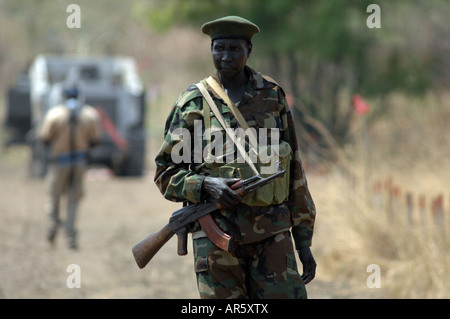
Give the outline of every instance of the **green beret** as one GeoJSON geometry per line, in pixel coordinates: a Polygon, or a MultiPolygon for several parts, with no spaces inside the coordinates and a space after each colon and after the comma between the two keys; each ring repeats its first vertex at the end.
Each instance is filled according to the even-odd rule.
{"type": "Polygon", "coordinates": [[[252,36],[260,31],[258,26],[251,22],[241,17],[237,16],[227,16],[206,23],[201,27],[202,32],[210,36],[212,40],[223,38],[228,38],[245,39],[251,42],[252,36]]]}

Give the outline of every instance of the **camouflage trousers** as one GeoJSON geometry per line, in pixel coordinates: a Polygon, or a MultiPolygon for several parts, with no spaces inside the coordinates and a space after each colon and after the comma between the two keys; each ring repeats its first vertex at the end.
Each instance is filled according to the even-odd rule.
{"type": "Polygon", "coordinates": [[[307,298],[305,286],[298,272],[290,232],[286,231],[275,235],[260,242],[244,245],[237,242],[231,252],[224,251],[217,247],[206,237],[194,238],[193,243],[194,248],[195,268],[199,292],[202,299],[265,299],[294,299],[307,298]]]}

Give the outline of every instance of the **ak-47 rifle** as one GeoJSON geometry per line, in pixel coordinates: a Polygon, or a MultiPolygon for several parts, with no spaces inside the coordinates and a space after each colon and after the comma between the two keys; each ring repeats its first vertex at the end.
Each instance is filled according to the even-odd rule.
{"type": "MultiPolygon", "coordinates": [[[[209,201],[203,202],[186,206],[174,212],[171,217],[168,224],[160,230],[151,234],[144,239],[133,246],[132,253],[139,268],[143,269],[159,250],[163,246],[176,234],[178,238],[178,255],[187,255],[187,243],[188,225],[196,221],[201,225],[202,229],[211,241],[218,247],[226,251],[231,250],[232,237],[221,230],[209,213],[222,208],[218,203],[209,201]]],[[[284,176],[287,171],[280,169],[275,173],[267,177],[263,177],[260,175],[256,175],[247,179],[240,180],[231,186],[241,197],[284,176]]]]}

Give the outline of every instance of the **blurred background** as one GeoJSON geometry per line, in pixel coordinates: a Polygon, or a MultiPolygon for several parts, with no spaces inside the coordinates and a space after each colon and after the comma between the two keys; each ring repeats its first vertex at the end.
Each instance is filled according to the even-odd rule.
{"type": "MultiPolygon", "coordinates": [[[[313,248],[318,264],[317,278],[309,285],[310,297],[316,298],[449,298],[450,240],[450,97],[449,93],[450,75],[450,3],[445,0],[384,1],[230,0],[129,0],[78,0],[79,15],[67,6],[76,1],[51,0],[33,1],[0,0],[0,116],[1,120],[0,181],[2,192],[0,196],[0,247],[2,255],[0,274],[0,297],[49,298],[57,297],[78,298],[197,298],[190,257],[177,257],[174,249],[165,248],[150,270],[138,271],[129,256],[131,245],[166,223],[170,215],[178,206],[166,202],[153,185],[154,157],[162,140],[165,120],[178,95],[187,88],[215,71],[210,56],[210,39],[199,30],[204,22],[226,15],[240,15],[257,24],[262,31],[254,37],[254,48],[248,64],[255,69],[274,78],[285,90],[296,123],[301,153],[310,187],[318,212],[313,248]],[[116,133],[134,146],[139,155],[118,168],[114,165],[120,156],[120,145],[112,132],[106,139],[113,147],[109,159],[92,168],[87,175],[86,198],[79,222],[83,248],[74,256],[62,246],[56,251],[48,251],[43,235],[45,194],[44,181],[30,173],[30,163],[37,150],[30,143],[30,132],[39,121],[26,102],[12,103],[11,89],[19,95],[34,85],[28,74],[38,57],[93,58],[96,62],[125,57],[132,62],[132,73],[139,92],[130,93],[137,98],[139,114],[133,128],[136,135],[121,132],[120,103],[104,105],[108,117],[116,126],[116,133]],[[81,265],[86,274],[84,288],[74,291],[65,287],[65,265],[70,260],[81,265]],[[381,288],[369,288],[367,267],[372,264],[380,265],[381,288]],[[181,258],[186,270],[171,269],[181,258]],[[378,5],[379,16],[367,7],[373,3],[378,5]],[[372,22],[378,22],[379,28],[370,28],[372,22]]],[[[125,83],[126,74],[118,72],[110,80],[125,83]]],[[[116,86],[107,96],[119,96],[116,86]]]]}

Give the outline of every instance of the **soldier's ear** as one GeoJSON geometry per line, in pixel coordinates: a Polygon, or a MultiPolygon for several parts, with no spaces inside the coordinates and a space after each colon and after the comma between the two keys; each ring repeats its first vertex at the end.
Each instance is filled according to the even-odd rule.
{"type": "Polygon", "coordinates": [[[248,49],[247,58],[249,58],[252,51],[252,44],[250,41],[248,44],[248,49]]]}

